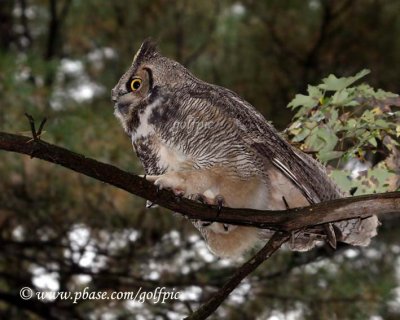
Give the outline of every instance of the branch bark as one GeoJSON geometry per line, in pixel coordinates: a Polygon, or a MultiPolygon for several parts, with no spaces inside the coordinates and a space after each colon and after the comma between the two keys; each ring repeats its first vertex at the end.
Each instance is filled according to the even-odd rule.
{"type": "Polygon", "coordinates": [[[136,175],[128,173],[114,166],[106,164],[73,152],[61,147],[47,143],[41,140],[18,135],[0,132],[0,149],[24,154],[57,164],[122,189],[130,193],[149,200],[173,211],[181,213],[191,219],[196,219],[257,227],[289,232],[311,226],[355,218],[364,218],[374,215],[393,213],[400,213],[400,192],[367,195],[334,200],[300,208],[296,208],[280,211],[263,211],[251,209],[243,209],[223,208],[219,215],[217,207],[204,205],[187,199],[177,199],[172,192],[164,190],[158,191],[154,185],[146,180],[136,175]]]}

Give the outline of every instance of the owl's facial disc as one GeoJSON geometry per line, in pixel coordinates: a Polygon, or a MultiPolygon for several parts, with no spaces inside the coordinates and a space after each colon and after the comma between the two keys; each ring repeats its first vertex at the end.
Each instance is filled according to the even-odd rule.
{"type": "Polygon", "coordinates": [[[113,89],[113,99],[115,102],[115,112],[119,113],[123,116],[126,116],[133,112],[139,105],[143,104],[143,102],[148,96],[151,91],[153,84],[151,70],[147,68],[143,68],[138,70],[135,74],[131,75],[126,82],[113,89]]]}

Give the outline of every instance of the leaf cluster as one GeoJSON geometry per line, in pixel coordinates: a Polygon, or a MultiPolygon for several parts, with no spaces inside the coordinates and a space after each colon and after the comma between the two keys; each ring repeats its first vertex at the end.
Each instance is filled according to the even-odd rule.
{"type": "MultiPolygon", "coordinates": [[[[353,76],[345,77],[338,77],[332,74],[323,79],[321,83],[315,86],[309,85],[306,94],[297,94],[287,107],[298,112],[294,115],[292,124],[285,131],[289,139],[303,151],[314,154],[324,165],[330,161],[338,167],[351,163],[356,163],[368,167],[377,166],[364,173],[366,179],[375,181],[375,183],[360,183],[365,186],[370,184],[369,188],[364,188],[364,192],[374,192],[379,185],[381,191],[386,191],[388,187],[387,180],[391,178],[394,169],[390,161],[398,151],[400,132],[400,112],[398,108],[400,104],[399,95],[379,89],[375,89],[366,83],[354,84],[371,72],[365,69],[353,76]]],[[[335,172],[333,176],[340,180],[339,184],[345,189],[349,190],[356,185],[348,177],[352,172],[335,172]]]]}

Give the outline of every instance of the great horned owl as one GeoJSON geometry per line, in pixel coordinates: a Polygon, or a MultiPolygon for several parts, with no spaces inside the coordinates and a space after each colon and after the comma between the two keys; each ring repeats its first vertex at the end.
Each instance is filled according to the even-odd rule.
{"type": "MultiPolygon", "coordinates": [[[[169,188],[179,195],[233,208],[250,208],[264,210],[276,210],[303,206],[344,196],[330,179],[322,166],[315,160],[288,144],[254,107],[230,90],[199,80],[180,64],[161,55],[152,41],[146,40],[136,54],[130,67],[112,90],[112,99],[115,104],[115,114],[132,141],[133,147],[144,167],[147,179],[153,182],[161,188],[169,188]]],[[[365,246],[376,233],[378,219],[374,216],[366,219],[355,219],[298,231],[292,237],[289,246],[292,250],[305,251],[315,246],[316,242],[327,237],[351,244],[365,246]]],[[[261,240],[271,236],[271,231],[248,227],[198,221],[192,221],[202,234],[212,252],[221,257],[233,257],[241,254],[261,240]]]]}

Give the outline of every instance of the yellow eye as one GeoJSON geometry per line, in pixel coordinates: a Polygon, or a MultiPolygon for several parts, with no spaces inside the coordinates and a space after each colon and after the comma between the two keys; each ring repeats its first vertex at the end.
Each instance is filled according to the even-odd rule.
{"type": "Polygon", "coordinates": [[[142,81],[140,78],[133,78],[130,83],[130,87],[132,91],[135,91],[139,89],[141,85],[142,81]]]}

